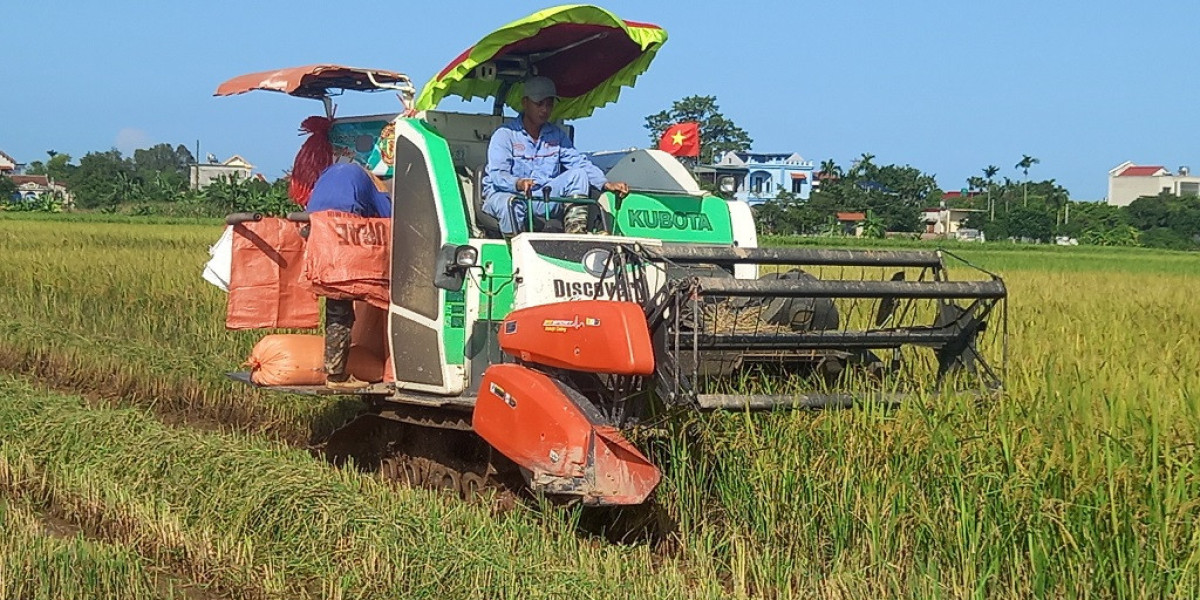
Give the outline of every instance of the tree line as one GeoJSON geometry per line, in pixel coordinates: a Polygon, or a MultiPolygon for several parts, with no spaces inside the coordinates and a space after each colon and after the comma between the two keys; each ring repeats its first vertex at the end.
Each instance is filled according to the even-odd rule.
{"type": "MultiPolygon", "coordinates": [[[[786,189],[779,191],[774,200],[754,207],[760,231],[768,235],[841,235],[843,230],[835,218],[838,212],[863,212],[866,218],[861,224],[864,236],[881,237],[887,232],[916,233],[924,228],[920,212],[927,208],[964,208],[979,210],[962,225],[982,231],[988,240],[1014,239],[1046,242],[1062,236],[1086,244],[1117,246],[1145,246],[1180,249],[1200,249],[1200,197],[1165,194],[1142,198],[1123,208],[1102,203],[1070,201],[1069,191],[1052,179],[1031,182],[1029,172],[1042,161],[1025,153],[1012,167],[1023,175],[1020,180],[996,178],[1001,169],[994,164],[981,168],[980,175],[967,178],[963,195],[945,198],[934,176],[909,165],[877,165],[873,154],[863,153],[846,169],[830,159],[821,162],[816,178],[818,185],[805,201],[786,189]]],[[[670,108],[646,117],[645,124],[653,144],[670,125],[686,120],[700,122],[701,164],[710,164],[726,151],[746,152],[753,145],[751,136],[722,113],[714,96],[689,96],[674,102],[670,108]]],[[[713,185],[709,191],[720,193],[713,185]]]]}
{"type": "MultiPolygon", "coordinates": [[[[1139,199],[1124,208],[1094,202],[1071,202],[1069,192],[1054,180],[1030,181],[1028,172],[1041,161],[1027,154],[1013,165],[1023,176],[1022,180],[996,179],[1001,168],[989,164],[967,180],[964,194],[946,199],[934,176],[909,165],[877,164],[874,155],[865,152],[844,169],[832,159],[822,161],[816,176],[818,186],[806,201],[785,189],[778,192],[774,201],[754,207],[760,230],[765,235],[836,235],[842,233],[834,215],[839,212],[863,212],[867,219],[861,223],[865,236],[882,237],[885,232],[917,233],[922,230],[921,209],[940,207],[978,209],[962,226],[981,230],[989,240],[1017,239],[1047,241],[1063,235],[1085,244],[1200,249],[1200,197],[1165,194],[1139,199]]],[[[300,209],[287,196],[287,181],[221,179],[200,190],[190,190],[189,168],[196,160],[186,146],[163,143],[135,151],[129,158],[116,149],[88,153],[76,162],[67,154],[48,150],[46,160],[30,162],[25,172],[66,184],[76,208],[136,214],[221,217],[231,212],[250,211],[278,214],[300,209]]],[[[714,96],[690,96],[674,102],[671,108],[646,117],[645,125],[654,144],[669,125],[683,121],[699,121],[702,153],[699,163],[710,164],[725,151],[748,151],[753,141],[750,135],[722,113],[714,96]]],[[[0,201],[7,210],[61,210],[65,199],[51,195],[34,202],[11,201],[16,188],[10,178],[0,176],[0,201]]]]}
{"type": "Polygon", "coordinates": [[[71,199],[52,193],[32,202],[15,199],[16,186],[9,177],[0,177],[0,199],[7,210],[59,211],[65,207],[106,212],[123,212],[132,214],[201,217],[221,217],[231,212],[254,211],[280,215],[299,208],[288,199],[286,179],[268,182],[259,179],[221,178],[200,190],[191,190],[189,170],[195,159],[186,146],[163,143],[135,151],[127,158],[117,149],[88,153],[76,162],[70,155],[49,150],[45,161],[31,161],[24,170],[27,175],[45,175],[51,180],[66,185],[71,199]]]}

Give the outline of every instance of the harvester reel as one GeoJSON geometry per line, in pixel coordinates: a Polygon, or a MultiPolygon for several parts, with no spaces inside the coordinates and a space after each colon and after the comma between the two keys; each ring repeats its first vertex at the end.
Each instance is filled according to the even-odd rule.
{"type": "MultiPolygon", "coordinates": [[[[763,321],[773,325],[789,326],[793,331],[818,330],[836,330],[839,326],[839,317],[837,309],[832,300],[828,298],[790,298],[779,297],[770,300],[762,314],[763,321]]],[[[817,280],[815,276],[797,269],[793,269],[785,273],[775,273],[762,276],[759,280],[817,280]]]]}
{"type": "MultiPolygon", "coordinates": [[[[899,305],[897,298],[893,296],[886,296],[880,299],[877,312],[875,316],[874,323],[876,327],[883,327],[893,316],[896,309],[899,305]]],[[[895,282],[904,281],[906,277],[904,271],[896,271],[889,280],[895,282]]]]}
{"type": "Polygon", "coordinates": [[[953,341],[937,349],[938,368],[937,379],[939,383],[949,374],[964,371],[974,376],[978,373],[979,361],[977,342],[978,335],[987,328],[985,322],[975,319],[974,306],[965,309],[952,302],[944,302],[939,305],[939,312],[936,322],[936,326],[949,326],[958,323],[965,323],[965,325],[957,325],[960,329],[960,335],[953,341]]]}

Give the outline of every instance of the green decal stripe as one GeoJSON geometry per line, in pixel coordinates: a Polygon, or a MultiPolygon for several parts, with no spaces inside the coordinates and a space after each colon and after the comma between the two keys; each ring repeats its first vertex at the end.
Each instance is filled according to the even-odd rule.
{"type": "Polygon", "coordinates": [[[465,345],[466,341],[465,326],[462,316],[465,312],[465,302],[461,299],[462,293],[458,292],[459,299],[453,299],[449,296],[456,293],[446,291],[444,297],[443,336],[446,359],[449,363],[461,365],[465,363],[465,345]]]}
{"type": "Polygon", "coordinates": [[[495,242],[484,242],[481,248],[480,265],[491,263],[491,274],[480,276],[480,314],[482,319],[500,320],[506,317],[512,310],[514,299],[511,250],[507,243],[497,241],[495,242]]]}

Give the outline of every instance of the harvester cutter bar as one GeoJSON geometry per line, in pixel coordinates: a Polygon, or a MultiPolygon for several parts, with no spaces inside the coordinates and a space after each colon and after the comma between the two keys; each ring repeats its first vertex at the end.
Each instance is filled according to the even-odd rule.
{"type": "Polygon", "coordinates": [[[801,332],[792,333],[780,332],[768,336],[761,334],[712,334],[696,333],[699,346],[704,350],[791,349],[801,348],[806,350],[819,349],[827,350],[891,348],[909,344],[917,345],[938,346],[955,341],[962,336],[960,328],[945,327],[922,329],[876,330],[868,332],[844,331],[821,331],[809,333],[801,332]]]}
{"type": "MultiPolygon", "coordinates": [[[[768,394],[749,395],[735,394],[697,394],[696,399],[701,410],[737,410],[766,411],[778,409],[826,409],[851,408],[857,405],[870,404],[884,406],[898,406],[908,400],[914,398],[917,394],[901,392],[844,393],[828,393],[768,394]]],[[[991,389],[965,390],[957,393],[970,397],[982,399],[995,396],[1000,390],[999,386],[991,389]]],[[[927,396],[933,398],[940,397],[940,393],[932,393],[927,396]]]]}
{"type": "Polygon", "coordinates": [[[852,266],[875,267],[915,267],[941,269],[943,265],[940,253],[932,251],[887,251],[791,248],[755,248],[665,243],[659,247],[649,246],[641,248],[648,259],[667,261],[679,264],[722,263],[728,262],[798,266],[852,266]]]}
{"type": "Polygon", "coordinates": [[[877,298],[881,297],[943,299],[1000,299],[1006,297],[1006,290],[1002,281],[858,281],[834,280],[741,280],[729,278],[697,277],[692,279],[700,294],[729,297],[761,297],[766,296],[785,297],[828,298],[877,298]]]}
{"type": "Polygon", "coordinates": [[[905,395],[901,393],[883,393],[871,395],[843,393],[798,393],[794,394],[778,395],[759,394],[755,395],[739,394],[699,394],[695,397],[701,410],[752,410],[759,411],[783,408],[808,408],[812,409],[831,408],[850,408],[861,402],[870,401],[882,404],[899,404],[905,395]]]}

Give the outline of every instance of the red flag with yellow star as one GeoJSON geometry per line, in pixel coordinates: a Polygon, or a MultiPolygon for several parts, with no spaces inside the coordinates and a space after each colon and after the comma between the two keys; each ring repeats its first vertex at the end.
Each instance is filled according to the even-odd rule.
{"type": "Polygon", "coordinates": [[[657,148],[675,156],[696,157],[700,155],[699,122],[683,122],[671,126],[664,132],[657,148]]]}

